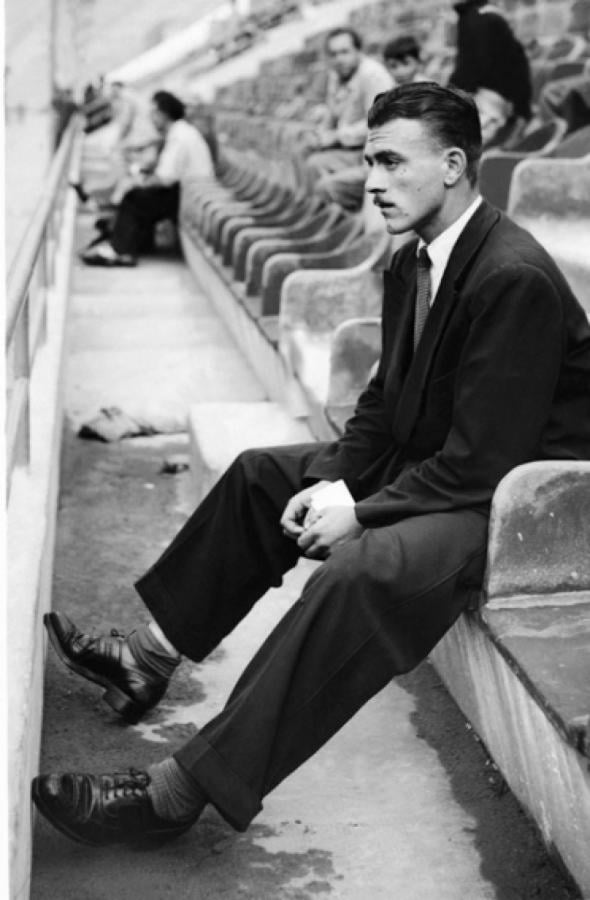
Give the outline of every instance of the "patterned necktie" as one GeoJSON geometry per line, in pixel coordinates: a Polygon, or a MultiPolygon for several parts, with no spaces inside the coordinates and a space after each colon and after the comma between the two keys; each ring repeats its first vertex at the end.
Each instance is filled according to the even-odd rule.
{"type": "Polygon", "coordinates": [[[432,263],[427,251],[426,247],[422,247],[418,254],[417,261],[417,286],[415,310],[413,346],[415,351],[419,342],[430,308],[431,288],[430,270],[432,263]]]}

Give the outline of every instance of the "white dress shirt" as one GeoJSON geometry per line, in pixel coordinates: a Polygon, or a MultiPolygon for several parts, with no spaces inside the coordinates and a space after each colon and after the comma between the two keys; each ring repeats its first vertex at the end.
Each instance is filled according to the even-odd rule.
{"type": "Polygon", "coordinates": [[[430,306],[432,307],[449,259],[453,249],[460,235],[482,201],[482,196],[478,195],[476,199],[455,222],[439,235],[428,246],[421,238],[418,244],[417,253],[426,246],[431,262],[430,276],[431,282],[431,291],[430,306]]]}
{"type": "Polygon", "coordinates": [[[162,183],[168,187],[179,182],[181,186],[192,180],[213,176],[213,164],[208,146],[198,130],[183,119],[173,122],[166,135],[164,146],[161,152],[155,173],[162,183]]]}

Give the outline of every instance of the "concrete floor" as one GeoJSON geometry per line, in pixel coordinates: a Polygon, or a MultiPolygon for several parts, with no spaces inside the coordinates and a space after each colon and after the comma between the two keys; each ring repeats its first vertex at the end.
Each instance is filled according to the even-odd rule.
{"type": "MultiPolygon", "coordinates": [[[[210,809],[199,824],[175,843],[148,854],[116,849],[99,850],[76,845],[39,819],[36,824],[32,900],[87,900],[245,898],[256,900],[310,900],[321,897],[345,900],[573,900],[579,895],[552,861],[428,662],[378,695],[322,750],[267,798],[264,809],[247,832],[238,835],[210,809]]],[[[79,423],[103,404],[179,416],[181,405],[200,400],[262,400],[261,389],[181,261],[169,258],[144,260],[136,270],[76,270],[70,320],[70,352],[53,604],[89,630],[130,629],[146,614],[131,584],[158,555],[189,514],[190,473],[167,475],[160,470],[167,454],[187,452],[186,435],[169,435],[104,444],[83,441],[74,436],[79,423]]],[[[295,598],[311,564],[305,561],[290,574],[282,588],[270,592],[233,634],[200,666],[185,661],[161,705],[136,726],[124,726],[100,700],[100,689],[66,671],[48,651],[42,771],[108,771],[146,765],[170,753],[220,706],[248,657],[295,598]]]]}

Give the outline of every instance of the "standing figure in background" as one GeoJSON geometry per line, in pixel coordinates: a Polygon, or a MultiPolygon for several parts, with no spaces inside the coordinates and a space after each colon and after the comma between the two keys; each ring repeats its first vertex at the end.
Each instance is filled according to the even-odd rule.
{"type": "Polygon", "coordinates": [[[364,55],[360,36],[352,28],[337,28],[327,35],[325,47],[330,66],[326,100],[321,126],[312,140],[312,153],[307,162],[308,171],[315,185],[314,190],[325,198],[327,202],[336,202],[349,211],[358,211],[362,205],[366,174],[363,162],[363,148],[367,133],[367,113],[376,95],[392,88],[392,78],[381,63],[364,55]]]}
{"type": "Polygon", "coordinates": [[[449,79],[450,83],[472,94],[478,107],[482,128],[483,147],[505,144],[520,136],[531,116],[532,89],[529,63],[524,49],[499,9],[483,0],[463,0],[454,6],[458,16],[457,53],[454,70],[449,79]]]}

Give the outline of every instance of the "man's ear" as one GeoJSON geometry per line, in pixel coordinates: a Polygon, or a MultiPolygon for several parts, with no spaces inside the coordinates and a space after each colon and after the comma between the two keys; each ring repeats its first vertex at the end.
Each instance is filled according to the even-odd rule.
{"type": "Polygon", "coordinates": [[[452,147],[445,150],[444,167],[444,183],[446,187],[453,187],[460,179],[464,174],[467,168],[467,160],[465,152],[460,148],[456,147],[452,147]]]}

